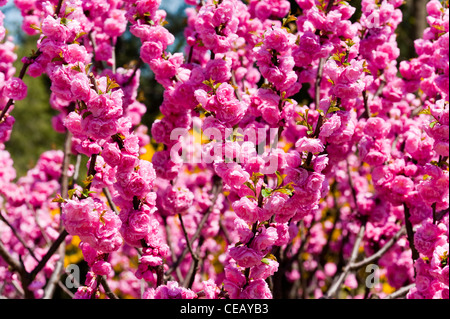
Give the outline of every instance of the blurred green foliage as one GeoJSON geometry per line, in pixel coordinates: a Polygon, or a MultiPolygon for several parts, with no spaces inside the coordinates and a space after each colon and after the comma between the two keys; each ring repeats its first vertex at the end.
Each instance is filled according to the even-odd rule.
{"type": "MultiPolygon", "coordinates": [[[[49,101],[50,93],[50,81],[46,75],[34,79],[27,75],[24,80],[28,87],[28,95],[25,100],[17,101],[11,114],[16,119],[10,139],[5,145],[13,158],[18,177],[25,175],[27,171],[35,165],[41,153],[51,149],[63,149],[64,139],[64,134],[55,132],[52,127],[51,118],[59,113],[50,107],[49,101]]],[[[163,99],[163,88],[154,78],[153,74],[148,65],[142,64],[141,71],[139,93],[139,98],[147,107],[147,112],[141,121],[150,128],[152,123],[159,113],[159,107],[163,99]]],[[[125,67],[133,61],[139,61],[140,40],[127,32],[118,40],[116,47],[116,61],[118,67],[125,67]]],[[[183,31],[186,22],[184,15],[185,4],[169,9],[167,19],[168,23],[166,26],[176,38],[175,43],[167,49],[173,53],[183,50],[184,42],[183,31]]],[[[16,77],[22,67],[21,58],[31,55],[32,50],[36,50],[36,42],[38,37],[27,37],[19,29],[10,31],[16,44],[16,53],[18,57],[14,65],[16,69],[16,77]]],[[[87,160],[83,159],[81,170],[81,177],[87,160]]],[[[12,11],[10,7],[8,12],[10,15],[12,11]]]]}
{"type": "MultiPolygon", "coordinates": [[[[29,76],[25,76],[24,81],[28,87],[28,96],[23,100],[15,102],[15,106],[11,114],[16,120],[11,135],[11,139],[6,143],[6,147],[14,160],[14,165],[18,176],[23,176],[27,170],[33,167],[36,163],[41,153],[50,149],[62,149],[64,139],[64,135],[54,131],[51,125],[51,118],[58,113],[49,106],[49,81],[47,77],[43,77],[33,78],[29,76]]],[[[30,55],[33,49],[36,50],[36,37],[28,37],[21,45],[17,47],[16,53],[18,58],[15,64],[17,75],[22,67],[21,57],[30,55]]]]}

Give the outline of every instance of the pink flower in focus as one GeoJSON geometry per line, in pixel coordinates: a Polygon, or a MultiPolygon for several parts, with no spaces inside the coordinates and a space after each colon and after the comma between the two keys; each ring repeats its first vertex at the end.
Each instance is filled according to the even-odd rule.
{"type": "Polygon", "coordinates": [[[16,100],[20,100],[24,99],[27,95],[27,87],[25,83],[19,78],[12,78],[6,82],[5,83],[3,89],[3,95],[6,97],[10,99],[16,100]]]}
{"type": "Polygon", "coordinates": [[[263,254],[262,253],[251,248],[246,247],[248,246],[242,245],[244,246],[233,247],[229,249],[229,253],[230,257],[234,259],[238,265],[242,267],[247,268],[258,265],[261,263],[261,259],[263,258],[263,254]]]}

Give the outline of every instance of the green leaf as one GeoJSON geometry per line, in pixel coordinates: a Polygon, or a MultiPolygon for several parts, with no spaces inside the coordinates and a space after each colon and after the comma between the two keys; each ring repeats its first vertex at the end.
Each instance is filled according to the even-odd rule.
{"type": "Polygon", "coordinates": [[[307,122],[304,120],[300,120],[302,121],[297,121],[296,124],[298,125],[307,126],[307,122]]]}
{"type": "Polygon", "coordinates": [[[60,194],[59,195],[58,193],[56,198],[51,201],[53,202],[64,203],[65,201],[66,200],[62,198],[60,194]]]}
{"type": "Polygon", "coordinates": [[[270,263],[269,259],[265,258],[264,258],[260,261],[265,264],[270,265],[270,263]]]}
{"type": "Polygon", "coordinates": [[[266,259],[270,259],[276,261],[277,261],[277,259],[273,254],[269,253],[265,256],[266,259]]]}
{"type": "Polygon", "coordinates": [[[81,100],[78,100],[79,111],[82,111],[87,109],[87,106],[85,102],[81,100]]]}
{"type": "Polygon", "coordinates": [[[70,189],[68,192],[68,198],[71,199],[73,197],[77,190],[75,189],[70,189]]]}
{"type": "Polygon", "coordinates": [[[96,193],[95,191],[90,191],[86,189],[85,188],[82,192],[83,197],[87,198],[88,196],[89,198],[89,194],[96,193]]]}
{"type": "Polygon", "coordinates": [[[86,112],[84,112],[82,116],[83,120],[84,119],[93,113],[89,111],[86,112]]]}
{"type": "Polygon", "coordinates": [[[253,185],[249,182],[248,181],[243,184],[250,188],[253,192],[256,192],[254,185],[253,185]]]}
{"type": "Polygon", "coordinates": [[[66,7],[65,11],[64,16],[68,16],[70,14],[75,11],[75,8],[66,7]]]}
{"type": "Polygon", "coordinates": [[[257,183],[259,178],[265,175],[261,173],[255,173],[255,171],[252,175],[251,180],[254,184],[255,186],[257,183]]]}
{"type": "Polygon", "coordinates": [[[426,108],[428,109],[423,109],[417,114],[424,114],[431,115],[431,111],[430,108],[426,108]]]}
{"type": "Polygon", "coordinates": [[[55,57],[50,61],[53,62],[58,62],[59,61],[64,62],[64,58],[59,56],[55,57]]]}
{"type": "Polygon", "coordinates": [[[71,68],[71,69],[78,72],[82,72],[82,71],[79,65],[76,65],[71,68]]]}
{"type": "Polygon", "coordinates": [[[346,42],[347,46],[351,47],[356,44],[355,43],[355,42],[350,39],[349,38],[346,42]]]}
{"type": "Polygon", "coordinates": [[[86,187],[91,184],[92,181],[94,177],[93,175],[89,175],[83,182],[83,183],[85,186],[86,187]]]}
{"type": "Polygon", "coordinates": [[[261,191],[262,196],[266,198],[270,196],[273,190],[270,188],[263,188],[261,191]]]}
{"type": "Polygon", "coordinates": [[[206,80],[202,82],[204,84],[208,86],[212,89],[214,88],[214,83],[215,81],[211,79],[210,80],[206,80]]]}
{"type": "Polygon", "coordinates": [[[336,106],[330,106],[328,110],[327,109],[327,114],[330,113],[342,110],[338,107],[336,106]]]}
{"type": "Polygon", "coordinates": [[[85,68],[85,72],[88,73],[90,68],[92,64],[93,63],[90,63],[86,65],[85,68]]]}
{"type": "Polygon", "coordinates": [[[275,191],[275,192],[279,192],[285,194],[289,196],[292,196],[293,194],[294,193],[290,190],[285,188],[281,188],[276,190],[275,191]]]}
{"type": "Polygon", "coordinates": [[[34,24],[30,24],[29,27],[40,32],[42,32],[41,28],[34,24]]]}
{"type": "Polygon", "coordinates": [[[279,171],[276,171],[277,181],[277,188],[278,188],[282,185],[283,181],[284,180],[279,171]]]}
{"type": "Polygon", "coordinates": [[[429,126],[430,128],[434,128],[434,127],[438,122],[439,121],[434,121],[430,123],[429,126]]]}
{"type": "Polygon", "coordinates": [[[297,21],[297,18],[293,15],[289,15],[288,17],[284,18],[283,18],[282,22],[283,20],[283,26],[284,26],[291,22],[296,21],[297,21]]]}
{"type": "Polygon", "coordinates": [[[70,20],[71,22],[71,20],[64,17],[62,18],[61,19],[61,24],[66,25],[67,25],[70,20]]]}

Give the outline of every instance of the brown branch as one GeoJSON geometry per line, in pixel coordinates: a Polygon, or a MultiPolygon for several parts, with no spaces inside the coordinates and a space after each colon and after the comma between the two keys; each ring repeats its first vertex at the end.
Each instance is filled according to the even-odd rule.
{"type": "Polygon", "coordinates": [[[30,274],[26,270],[24,265],[21,259],[18,260],[13,257],[4,246],[0,239],[0,255],[6,263],[10,266],[12,270],[18,272],[22,286],[23,294],[26,299],[34,299],[34,293],[27,288],[32,281],[30,274]]]}
{"type": "Polygon", "coordinates": [[[239,91],[239,87],[238,87],[235,77],[235,73],[233,69],[232,73],[231,80],[232,85],[234,88],[236,96],[240,102],[241,100],[242,102],[242,98],[241,95],[239,91]]]}
{"type": "Polygon", "coordinates": [[[359,120],[363,118],[367,119],[371,117],[371,114],[370,109],[368,103],[367,91],[366,93],[365,89],[362,93],[363,98],[364,112],[358,117],[358,121],[359,120]]]}
{"type": "Polygon", "coordinates": [[[204,237],[203,236],[199,238],[199,243],[197,247],[197,252],[194,254],[198,257],[193,260],[193,262],[189,270],[189,272],[185,278],[183,286],[190,289],[192,286],[194,282],[196,273],[199,268],[200,259],[198,256],[200,252],[201,246],[202,246],[204,241],[204,237]]]}
{"type": "Polygon", "coordinates": [[[103,287],[105,291],[105,294],[111,299],[119,299],[119,298],[111,289],[107,281],[107,280],[106,276],[101,276],[100,279],[101,284],[103,287]]]}
{"type": "Polygon", "coordinates": [[[25,242],[25,241],[15,228],[3,215],[0,210],[0,220],[1,220],[10,228],[14,235],[24,247],[25,249],[29,251],[30,255],[37,261],[39,261],[35,255],[33,251],[25,242]]]}
{"type": "Polygon", "coordinates": [[[342,284],[346,278],[349,273],[351,269],[352,264],[354,263],[357,257],[359,248],[361,244],[362,240],[364,236],[366,226],[364,222],[361,226],[356,238],[355,241],[350,258],[347,263],[343,271],[332,284],[326,295],[326,298],[331,298],[337,294],[342,284]]]}
{"type": "Polygon", "coordinates": [[[403,226],[382,248],[372,255],[358,262],[355,262],[349,266],[351,270],[355,270],[361,268],[370,264],[373,263],[380,258],[397,242],[400,237],[406,234],[406,230],[403,226]]]}
{"type": "Polygon", "coordinates": [[[410,284],[410,285],[403,287],[392,293],[384,298],[382,299],[396,299],[404,297],[411,289],[415,287],[415,284],[410,284]]]}
{"type": "MultiPolygon", "coordinates": [[[[315,84],[315,109],[317,110],[319,109],[320,99],[320,87],[323,75],[323,70],[325,62],[325,58],[320,58],[319,61],[318,67],[315,84]]],[[[324,120],[323,116],[319,112],[319,115],[317,123],[312,137],[315,138],[319,137],[321,127],[323,124],[324,120]]],[[[313,155],[311,152],[309,152],[305,163],[306,167],[309,167],[311,163],[313,155]]]]}
{"type": "Polygon", "coordinates": [[[136,74],[138,69],[142,66],[143,61],[140,58],[137,63],[135,65],[133,69],[133,71],[129,78],[128,78],[127,82],[125,82],[124,86],[126,86],[130,85],[131,81],[132,81],[136,74]]]}
{"type": "Polygon", "coordinates": [[[60,185],[60,189],[61,195],[63,198],[67,198],[68,194],[69,186],[69,181],[68,170],[70,163],[70,158],[72,142],[72,133],[69,131],[67,131],[65,136],[64,149],[64,154],[62,166],[61,170],[60,185]]]}
{"type": "MultiPolygon", "coordinates": [[[[173,243],[171,237],[170,228],[168,224],[167,223],[167,218],[165,217],[163,217],[164,226],[166,235],[167,242],[171,253],[171,260],[173,264],[175,261],[175,257],[176,257],[174,249],[172,243],[173,243]]],[[[177,267],[176,270],[176,274],[178,278],[179,282],[184,281],[183,275],[182,274],[180,268],[177,267]]]]}
{"type": "Polygon", "coordinates": [[[374,99],[382,94],[382,92],[386,84],[386,81],[382,80],[381,81],[380,86],[378,88],[373,97],[373,99],[374,99]]]}
{"type": "Polygon", "coordinates": [[[228,244],[231,244],[233,242],[229,233],[222,221],[222,219],[219,220],[219,225],[220,229],[222,232],[228,244]]]}
{"type": "Polygon", "coordinates": [[[320,101],[320,87],[323,75],[323,70],[325,62],[325,58],[321,58],[319,61],[318,68],[316,76],[315,85],[315,105],[316,111],[319,107],[320,101]]]}
{"type": "MultiPolygon", "coordinates": [[[[20,71],[20,73],[18,77],[19,79],[23,79],[29,66],[40,56],[42,52],[38,49],[33,55],[24,62],[20,71]]],[[[10,98],[2,111],[0,115],[0,123],[2,122],[8,111],[10,107],[14,104],[14,100],[10,98]]]]}
{"type": "Polygon", "coordinates": [[[11,255],[3,244],[1,240],[0,242],[0,255],[3,259],[12,269],[12,270],[16,271],[20,273],[25,273],[26,271],[22,263],[16,259],[11,255]]]}
{"type": "Polygon", "coordinates": [[[414,263],[419,257],[419,253],[415,247],[414,242],[414,234],[412,224],[410,221],[410,214],[409,207],[408,207],[405,202],[403,205],[404,209],[405,225],[406,228],[409,245],[412,251],[412,257],[414,263]]]}
{"type": "MultiPolygon", "coordinates": [[[[204,214],[202,219],[199,224],[197,230],[194,234],[191,239],[192,242],[196,240],[200,235],[202,229],[213,209],[220,193],[221,193],[223,185],[221,178],[214,174],[213,179],[212,193],[213,195],[212,204],[208,208],[204,214]]],[[[180,264],[190,249],[186,247],[173,266],[167,270],[166,275],[170,275],[180,264]]]]}
{"type": "Polygon", "coordinates": [[[65,245],[63,244],[59,247],[60,253],[60,259],[57,261],[53,272],[47,283],[47,285],[44,291],[44,295],[43,299],[51,299],[55,291],[56,286],[60,280],[61,272],[63,268],[64,263],[65,251],[65,245]]]}
{"type": "Polygon", "coordinates": [[[192,247],[191,240],[190,240],[186,229],[184,224],[183,219],[181,214],[178,214],[182,230],[187,244],[187,247],[191,255],[194,260],[198,261],[198,257],[194,252],[192,247]]]}
{"type": "Polygon", "coordinates": [[[62,5],[64,1],[65,0],[59,0],[57,5],[55,11],[54,17],[57,18],[59,16],[62,5]]]}
{"type": "Polygon", "coordinates": [[[106,187],[105,186],[102,190],[105,196],[110,207],[115,213],[117,216],[119,213],[119,212],[114,202],[113,201],[112,196],[108,188],[106,187]]]}
{"type": "Polygon", "coordinates": [[[164,281],[164,266],[162,265],[160,265],[156,267],[157,281],[156,286],[158,287],[162,285],[164,281]]]}
{"type": "Polygon", "coordinates": [[[58,249],[61,243],[64,241],[68,234],[68,233],[65,229],[60,232],[60,233],[58,237],[38,264],[32,271],[30,274],[30,278],[31,278],[30,282],[34,279],[39,272],[44,268],[47,262],[54,254],[58,249]]]}

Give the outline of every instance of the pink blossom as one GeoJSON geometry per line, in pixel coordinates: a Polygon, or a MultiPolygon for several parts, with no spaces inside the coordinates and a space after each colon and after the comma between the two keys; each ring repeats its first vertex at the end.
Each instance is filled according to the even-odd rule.
{"type": "Polygon", "coordinates": [[[255,222],[259,217],[258,211],[260,211],[256,202],[246,197],[242,197],[240,200],[233,202],[232,206],[238,217],[242,218],[242,219],[251,223],[255,222]]]}
{"type": "Polygon", "coordinates": [[[302,136],[295,144],[295,146],[299,152],[304,152],[319,153],[323,151],[324,149],[323,143],[320,140],[311,138],[303,137],[302,136]]]}
{"type": "Polygon", "coordinates": [[[259,251],[263,251],[272,246],[277,241],[278,237],[277,229],[272,227],[267,228],[263,227],[261,231],[255,238],[251,243],[251,247],[259,251]]]}
{"type": "Polygon", "coordinates": [[[16,100],[20,100],[24,99],[27,95],[27,85],[19,78],[13,78],[4,83],[3,92],[4,96],[10,99],[16,100]]]}
{"type": "Polygon", "coordinates": [[[260,252],[246,246],[240,246],[236,247],[233,247],[229,249],[230,258],[231,256],[236,262],[239,266],[247,268],[260,264],[263,256],[260,252]]]}
{"type": "Polygon", "coordinates": [[[251,281],[248,286],[244,289],[242,298],[249,299],[272,299],[272,294],[265,280],[261,279],[257,279],[251,281]]]}

